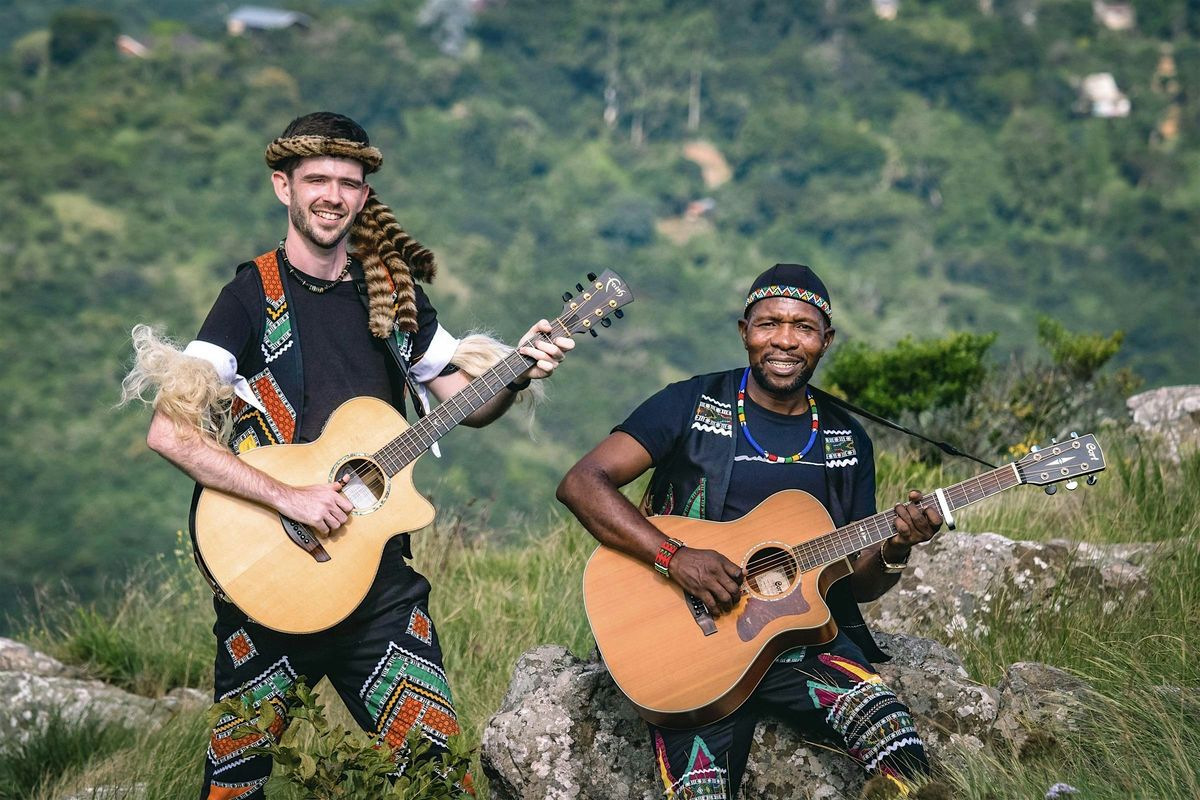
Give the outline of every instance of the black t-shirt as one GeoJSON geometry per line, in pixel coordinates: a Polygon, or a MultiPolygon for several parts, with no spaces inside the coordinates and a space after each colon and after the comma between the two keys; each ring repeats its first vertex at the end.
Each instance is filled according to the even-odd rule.
{"type": "MultiPolygon", "coordinates": [[[[731,433],[736,439],[735,459],[723,510],[709,509],[709,518],[721,521],[737,519],[748,513],[770,496],[785,489],[799,489],[807,492],[824,506],[828,505],[825,475],[825,456],[819,435],[813,446],[801,461],[793,463],[772,462],[760,455],[743,435],[735,414],[731,433]]],[[[695,415],[696,393],[692,382],[684,381],[670,385],[645,401],[623,422],[614,429],[631,435],[646,449],[656,466],[664,462],[675,450],[695,415]]],[[[748,427],[756,441],[768,452],[784,458],[802,451],[811,436],[811,415],[808,410],[798,415],[783,415],[761,407],[747,396],[745,406],[748,427]]]]}
{"type": "MultiPolygon", "coordinates": [[[[328,417],[344,402],[359,395],[380,398],[404,412],[402,381],[384,341],[369,333],[367,309],[352,281],[343,281],[321,294],[305,289],[287,270],[283,271],[290,283],[291,317],[301,349],[304,390],[297,442],[310,442],[317,438],[328,417]]],[[[258,343],[255,332],[263,319],[263,295],[252,269],[245,269],[223,289],[195,338],[217,345],[234,355],[242,365],[258,343]]],[[[416,363],[424,355],[438,327],[437,314],[421,287],[415,285],[418,329],[411,339],[411,363],[416,363]]],[[[320,280],[305,275],[310,284],[320,280]]]]}

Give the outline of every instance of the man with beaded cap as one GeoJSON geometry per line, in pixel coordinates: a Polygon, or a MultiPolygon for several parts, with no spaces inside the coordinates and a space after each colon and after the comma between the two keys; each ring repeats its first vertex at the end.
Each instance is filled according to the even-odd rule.
{"type": "MultiPolygon", "coordinates": [[[[671,514],[723,521],[741,518],[777,491],[802,488],[823,504],[837,527],[876,513],[872,443],[860,423],[808,382],[835,336],[828,290],[806,265],[777,264],[757,277],[747,294],[738,329],[750,363],[744,367],[695,377],[670,385],[647,400],[567,473],[557,494],[599,542],[643,560],[703,602],[714,615],[731,611],[740,599],[743,571],[725,556],[666,537],[642,513],[671,514]],[[654,470],[640,511],[617,490],[650,469],[654,470]]],[[[886,660],[865,625],[856,603],[875,600],[895,584],[912,547],[931,538],[943,522],[937,512],[919,510],[920,492],[911,492],[908,504],[897,506],[896,535],[857,554],[849,578],[834,582],[826,598],[839,628],[836,638],[825,645],[802,647],[784,653],[772,665],[750,699],[728,717],[697,729],[673,730],[650,724],[651,745],[665,798],[731,800],[739,789],[757,718],[764,712],[783,715],[819,736],[831,738],[859,761],[886,793],[909,794],[912,777],[928,772],[924,748],[907,709],[877,676],[870,662],[886,660]]]]}
{"type": "MultiPolygon", "coordinates": [[[[194,341],[180,352],[143,325],[133,330],[138,362],[124,384],[127,399],[156,389],[148,444],[202,485],[257,501],[324,534],[342,525],[352,508],[340,483],[288,486],[246,464],[234,454],[265,444],[313,441],[334,409],[353,396],[375,396],[405,411],[407,396],[421,414],[428,393],[444,401],[512,350],[484,335],[455,338],[438,323],[436,312],[419,283],[435,276],[435,257],[402,229],[365,179],[382,164],[382,155],[357,123],[339,114],[318,112],[295,119],[265,152],[276,196],[288,209],[288,231],[278,247],[243,265],[223,289],[194,341]]],[[[430,583],[410,567],[407,535],[388,542],[375,582],[352,615],[326,631],[300,636],[262,627],[217,593],[215,698],[252,694],[257,705],[268,702],[284,712],[281,696],[300,674],[312,682],[327,676],[363,729],[398,748],[414,728],[438,747],[459,730],[428,605],[430,583]]],[[[233,733],[232,717],[215,725],[205,761],[202,800],[261,797],[271,769],[270,758],[246,753],[261,740],[233,733]]],[[[564,337],[549,341],[550,325],[543,319],[523,337],[521,351],[537,363],[463,422],[477,428],[501,416],[532,380],[548,377],[574,343],[564,337]]],[[[282,732],[284,714],[273,733],[282,732]]]]}

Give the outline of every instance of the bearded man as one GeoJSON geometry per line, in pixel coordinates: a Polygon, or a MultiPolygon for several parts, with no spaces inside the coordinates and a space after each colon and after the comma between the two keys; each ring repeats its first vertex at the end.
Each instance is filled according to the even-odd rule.
{"type": "MultiPolygon", "coordinates": [[[[436,311],[417,280],[430,281],[436,272],[434,255],[407,234],[365,180],[383,161],[360,125],[342,115],[320,111],[295,119],[265,151],[275,195],[289,209],[287,234],[277,247],[241,265],[235,277],[223,288],[194,341],[180,353],[143,325],[133,331],[139,362],[124,384],[127,399],[156,388],[148,445],[204,486],[256,502],[324,535],[340,527],[354,508],[340,481],[298,487],[279,482],[234,455],[262,445],[315,441],[333,410],[358,395],[380,398],[405,413],[407,396],[422,414],[427,392],[443,402],[512,350],[483,335],[456,339],[439,324],[436,311]]],[[[459,731],[436,631],[429,614],[429,582],[409,565],[408,536],[389,540],[374,582],[358,607],[337,625],[315,634],[284,634],[258,624],[216,590],[215,699],[252,694],[257,705],[278,700],[300,674],[312,682],[327,676],[359,725],[396,747],[415,729],[438,748],[459,731]]],[[[269,758],[245,752],[263,741],[236,731],[233,718],[220,719],[212,732],[200,798],[261,798],[272,767],[269,758]]],[[[532,381],[548,377],[574,343],[568,338],[547,339],[551,326],[543,319],[527,332],[520,352],[537,362],[463,422],[478,427],[497,419],[532,381]]]]}
{"type": "MultiPolygon", "coordinates": [[[[738,330],[749,360],[746,366],[675,382],[647,400],[567,473],[557,495],[600,543],[642,560],[702,603],[715,616],[738,607],[745,577],[742,568],[715,550],[688,547],[686,542],[667,537],[617,490],[653,468],[643,511],[721,521],[739,520],[773,494],[790,489],[804,490],[824,506],[836,527],[876,514],[873,447],[862,426],[827,395],[809,384],[820,360],[833,342],[832,307],[825,284],[807,266],[779,263],[758,276],[749,288],[738,330]]],[[[849,577],[832,583],[826,599],[838,627],[837,637],[827,643],[788,650],[773,662],[750,698],[727,717],[698,728],[672,729],[650,723],[650,740],[665,798],[733,800],[740,784],[758,717],[764,713],[780,714],[819,735],[836,741],[892,792],[908,794],[909,779],[929,771],[923,747],[908,710],[882,682],[870,662],[886,660],[867,628],[856,604],[878,598],[895,584],[913,546],[930,539],[943,522],[936,510],[920,511],[921,493],[913,491],[909,503],[896,506],[896,535],[855,555],[849,577]]]]}

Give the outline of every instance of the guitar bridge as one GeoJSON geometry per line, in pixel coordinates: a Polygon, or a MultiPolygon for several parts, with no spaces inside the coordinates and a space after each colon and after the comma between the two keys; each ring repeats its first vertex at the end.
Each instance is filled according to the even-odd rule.
{"type": "Polygon", "coordinates": [[[705,636],[715,634],[717,630],[714,620],[705,604],[693,595],[685,593],[685,598],[694,620],[705,636]]]}
{"type": "Polygon", "coordinates": [[[298,546],[307,552],[319,563],[323,563],[332,559],[320,543],[309,531],[307,527],[287,517],[280,515],[282,525],[289,538],[298,546]]]}

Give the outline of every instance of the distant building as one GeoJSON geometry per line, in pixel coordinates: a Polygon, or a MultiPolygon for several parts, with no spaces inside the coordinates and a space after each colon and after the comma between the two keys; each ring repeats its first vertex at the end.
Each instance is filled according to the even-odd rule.
{"type": "Polygon", "coordinates": [[[312,19],[306,14],[289,10],[255,6],[241,6],[229,14],[226,19],[227,32],[234,36],[244,35],[248,31],[265,31],[282,30],[294,27],[309,28],[312,19]]]}
{"type": "Polygon", "coordinates": [[[875,13],[878,18],[886,20],[893,20],[897,17],[899,9],[899,0],[872,0],[872,5],[875,13]]]}
{"type": "Polygon", "coordinates": [[[122,34],[117,37],[116,42],[117,51],[122,55],[141,58],[145,58],[149,52],[149,48],[145,45],[132,37],[122,34]]]}
{"type": "Polygon", "coordinates": [[[1091,116],[1103,118],[1114,118],[1127,117],[1131,109],[1130,99],[1119,90],[1112,73],[1094,73],[1084,78],[1081,89],[1084,101],[1090,106],[1091,116]]]}
{"type": "Polygon", "coordinates": [[[1095,20],[1108,29],[1116,31],[1132,29],[1136,20],[1135,11],[1131,3],[1123,2],[1105,2],[1105,0],[1093,0],[1093,9],[1095,20]]]}

